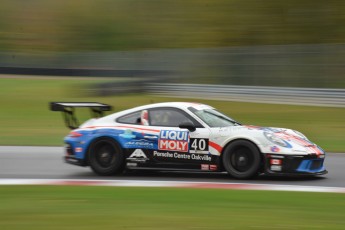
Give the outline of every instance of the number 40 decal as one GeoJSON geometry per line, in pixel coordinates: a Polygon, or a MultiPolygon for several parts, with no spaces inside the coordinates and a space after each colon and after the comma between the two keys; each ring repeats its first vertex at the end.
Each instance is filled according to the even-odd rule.
{"type": "Polygon", "coordinates": [[[200,138],[191,138],[190,141],[190,153],[206,153],[206,155],[209,151],[209,147],[208,139],[200,138]]]}

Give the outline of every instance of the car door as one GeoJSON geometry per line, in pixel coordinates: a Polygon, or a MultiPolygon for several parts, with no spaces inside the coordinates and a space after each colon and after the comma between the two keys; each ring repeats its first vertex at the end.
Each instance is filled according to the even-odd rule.
{"type": "Polygon", "coordinates": [[[209,163],[213,160],[209,153],[209,137],[210,133],[208,128],[203,127],[200,123],[183,110],[176,108],[164,107],[166,108],[155,108],[149,110],[149,123],[151,127],[159,130],[160,132],[157,141],[157,149],[153,151],[152,156],[155,163],[164,168],[172,168],[201,169],[201,164],[209,163]],[[186,122],[193,123],[196,129],[196,130],[192,132],[187,129],[179,128],[179,125],[186,122]]]}

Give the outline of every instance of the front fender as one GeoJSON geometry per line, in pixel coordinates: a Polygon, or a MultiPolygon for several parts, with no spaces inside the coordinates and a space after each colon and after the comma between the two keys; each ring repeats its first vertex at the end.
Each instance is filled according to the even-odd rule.
{"type": "Polygon", "coordinates": [[[233,136],[235,137],[230,137],[224,140],[221,146],[223,146],[223,150],[225,149],[227,145],[237,140],[246,140],[250,142],[251,142],[256,145],[261,153],[264,153],[265,148],[259,140],[257,139],[246,136],[233,136]]]}

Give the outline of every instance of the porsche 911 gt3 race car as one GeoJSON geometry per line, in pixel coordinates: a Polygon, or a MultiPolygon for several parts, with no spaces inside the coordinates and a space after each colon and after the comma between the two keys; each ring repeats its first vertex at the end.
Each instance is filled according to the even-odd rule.
{"type": "Polygon", "coordinates": [[[125,169],[190,170],[217,172],[227,171],[231,176],[240,179],[248,179],[260,174],[273,175],[314,176],[328,173],[324,167],[325,152],[299,132],[294,130],[282,128],[272,128],[244,125],[225,115],[210,106],[196,103],[179,102],[159,103],[142,106],[104,116],[102,112],[111,110],[111,106],[99,103],[72,102],[53,102],[49,105],[52,111],[63,111],[66,125],[73,130],[63,139],[66,145],[65,162],[81,166],[90,166],[93,171],[100,175],[112,175],[121,172],[125,169]],[[76,107],[89,107],[95,118],[89,120],[79,126],[74,111],[76,107]]]}

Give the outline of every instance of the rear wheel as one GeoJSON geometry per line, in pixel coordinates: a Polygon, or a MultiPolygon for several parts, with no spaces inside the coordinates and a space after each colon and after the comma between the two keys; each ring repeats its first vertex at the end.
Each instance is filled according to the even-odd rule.
{"type": "Polygon", "coordinates": [[[261,155],[257,147],[252,143],[248,141],[244,140],[238,140],[231,143],[224,149],[223,156],[223,163],[224,167],[230,175],[238,179],[249,179],[254,177],[258,175],[261,163],[261,155]]]}
{"type": "Polygon", "coordinates": [[[101,138],[94,141],[91,145],[89,149],[88,155],[89,159],[89,163],[93,171],[97,174],[106,176],[111,175],[122,172],[124,168],[124,157],[122,149],[118,144],[118,143],[113,140],[109,138],[101,138]]]}

